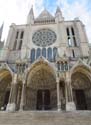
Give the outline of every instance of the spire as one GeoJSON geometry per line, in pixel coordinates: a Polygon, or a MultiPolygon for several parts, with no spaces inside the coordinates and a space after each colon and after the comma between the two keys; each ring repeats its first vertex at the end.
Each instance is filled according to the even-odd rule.
{"type": "Polygon", "coordinates": [[[2,35],[4,24],[3,22],[0,28],[0,40],[1,42],[2,35]]]}
{"type": "Polygon", "coordinates": [[[49,20],[53,20],[54,18],[47,10],[45,7],[44,9],[36,19],[36,21],[40,21],[49,20]]]}
{"type": "Polygon", "coordinates": [[[62,13],[59,6],[58,6],[56,10],[55,16],[56,20],[56,21],[60,22],[58,21],[63,21],[64,19],[62,15],[62,13]]]}
{"type": "Polygon", "coordinates": [[[33,15],[33,4],[30,10],[29,15],[33,15]]]}
{"type": "Polygon", "coordinates": [[[58,13],[62,14],[61,9],[60,11],[59,5],[56,10],[56,15],[58,13]]]}
{"type": "Polygon", "coordinates": [[[27,19],[27,23],[29,24],[33,24],[34,22],[34,17],[33,6],[32,6],[29,12],[27,19]]]}

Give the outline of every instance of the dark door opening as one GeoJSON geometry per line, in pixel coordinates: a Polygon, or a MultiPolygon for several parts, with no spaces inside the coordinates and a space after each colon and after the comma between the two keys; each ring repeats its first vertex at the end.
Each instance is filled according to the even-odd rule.
{"type": "Polygon", "coordinates": [[[76,102],[76,109],[79,110],[87,110],[86,100],[84,90],[74,90],[75,94],[76,102]]]}
{"type": "Polygon", "coordinates": [[[37,93],[37,109],[40,110],[50,110],[50,91],[48,90],[38,90],[37,93]]]}
{"type": "Polygon", "coordinates": [[[10,92],[11,91],[6,91],[4,101],[4,105],[3,103],[4,110],[5,110],[8,103],[10,92]]]}

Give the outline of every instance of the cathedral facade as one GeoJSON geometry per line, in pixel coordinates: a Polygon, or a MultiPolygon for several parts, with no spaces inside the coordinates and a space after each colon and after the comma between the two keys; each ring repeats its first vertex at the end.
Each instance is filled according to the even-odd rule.
{"type": "Polygon", "coordinates": [[[62,15],[62,12],[58,6],[56,10],[55,16],[52,16],[45,8],[37,18],[34,17],[34,12],[32,7],[28,15],[26,24],[22,25],[11,24],[6,44],[3,49],[0,58],[0,110],[12,111],[23,110],[33,110],[37,111],[52,110],[57,110],[59,111],[64,110],[68,111],[79,110],[91,110],[91,82],[90,51],[88,41],[83,23],[77,18],[73,20],[66,21],[62,15]]]}

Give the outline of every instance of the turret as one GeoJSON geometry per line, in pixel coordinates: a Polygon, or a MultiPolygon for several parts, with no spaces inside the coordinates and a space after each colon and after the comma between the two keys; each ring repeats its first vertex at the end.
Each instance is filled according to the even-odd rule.
{"type": "Polygon", "coordinates": [[[63,18],[62,13],[59,7],[57,7],[55,15],[55,21],[58,22],[59,22],[64,20],[64,16],[63,18]]]}
{"type": "Polygon", "coordinates": [[[31,8],[29,13],[27,17],[27,24],[34,24],[34,17],[33,6],[31,7],[33,8],[31,8]]]}
{"type": "Polygon", "coordinates": [[[3,29],[4,23],[3,23],[0,28],[0,41],[1,41],[3,29]]]}

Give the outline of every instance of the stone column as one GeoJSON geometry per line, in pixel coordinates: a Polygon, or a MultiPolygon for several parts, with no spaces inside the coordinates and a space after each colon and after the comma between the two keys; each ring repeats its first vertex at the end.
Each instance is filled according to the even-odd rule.
{"type": "Polygon", "coordinates": [[[56,80],[57,84],[57,105],[58,111],[61,111],[61,105],[60,94],[60,90],[59,79],[56,80]]]}
{"type": "Polygon", "coordinates": [[[73,94],[72,90],[71,81],[72,80],[68,79],[66,81],[66,90],[67,94],[66,97],[67,95],[66,104],[66,110],[68,111],[72,111],[76,110],[75,104],[73,100],[73,94]]]}
{"type": "Polygon", "coordinates": [[[20,103],[21,93],[21,89],[22,89],[20,85],[18,85],[17,98],[17,107],[18,111],[20,107],[20,103]]]}
{"type": "Polygon", "coordinates": [[[6,111],[11,111],[11,112],[16,110],[16,106],[17,92],[17,74],[14,74],[13,79],[11,85],[11,89],[9,99],[9,101],[7,105],[6,111]]]}
{"type": "Polygon", "coordinates": [[[21,98],[20,105],[20,111],[23,111],[24,110],[25,102],[25,81],[24,79],[22,86],[21,98]]]}

